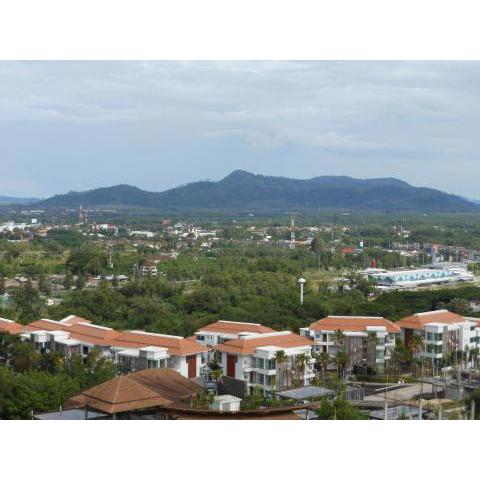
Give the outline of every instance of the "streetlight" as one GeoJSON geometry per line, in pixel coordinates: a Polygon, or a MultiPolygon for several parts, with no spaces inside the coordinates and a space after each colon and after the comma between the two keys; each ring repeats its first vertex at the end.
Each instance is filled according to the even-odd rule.
{"type": "Polygon", "coordinates": [[[300,286],[300,304],[303,305],[304,301],[304,292],[303,294],[304,289],[304,285],[306,281],[303,277],[299,279],[298,278],[298,282],[300,286]]]}

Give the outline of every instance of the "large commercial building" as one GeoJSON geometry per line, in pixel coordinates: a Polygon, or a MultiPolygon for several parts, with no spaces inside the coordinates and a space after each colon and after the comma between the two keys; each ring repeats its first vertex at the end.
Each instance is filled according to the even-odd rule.
{"type": "Polygon", "coordinates": [[[464,281],[471,281],[474,277],[467,270],[455,268],[449,269],[419,269],[409,270],[389,271],[377,269],[368,269],[365,273],[368,279],[374,282],[381,287],[396,288],[413,288],[424,285],[435,284],[464,281]]]}

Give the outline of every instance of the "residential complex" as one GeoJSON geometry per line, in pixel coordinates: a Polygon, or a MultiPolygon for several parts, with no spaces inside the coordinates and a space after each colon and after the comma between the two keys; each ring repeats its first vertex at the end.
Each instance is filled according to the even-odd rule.
{"type": "Polygon", "coordinates": [[[195,340],[203,345],[214,346],[225,342],[226,341],[257,334],[270,333],[274,332],[274,330],[257,323],[238,322],[222,320],[218,321],[203,327],[199,331],[195,332],[195,340]]]}
{"type": "Polygon", "coordinates": [[[1,319],[0,324],[0,329],[10,333],[19,334],[23,340],[31,342],[38,351],[59,351],[66,357],[77,355],[85,356],[95,347],[100,350],[101,355],[110,358],[120,365],[121,372],[128,372],[150,368],[169,367],[186,377],[193,378],[200,376],[208,360],[208,348],[194,341],[178,336],[167,335],[134,330],[130,331],[118,331],[107,327],[96,325],[87,320],[74,316],[69,316],[59,321],[43,319],[24,325],[1,319]]]}
{"type": "Polygon", "coordinates": [[[439,310],[413,314],[404,318],[397,322],[397,326],[401,328],[401,337],[407,346],[411,344],[414,335],[419,335],[423,341],[423,348],[416,354],[434,360],[437,364],[447,355],[459,351],[464,351],[476,349],[480,348],[480,323],[479,319],[467,317],[445,310],[439,310]]]}
{"type": "Polygon", "coordinates": [[[390,357],[395,345],[396,338],[400,333],[400,328],[392,322],[382,317],[340,316],[329,316],[311,324],[308,328],[301,328],[301,334],[313,340],[315,352],[327,352],[332,359],[340,351],[344,351],[348,370],[356,366],[368,367],[377,370],[382,370],[386,362],[390,357]]]}
{"type": "Polygon", "coordinates": [[[315,360],[311,356],[313,341],[289,331],[278,332],[262,333],[248,335],[219,344],[215,348],[221,355],[219,361],[224,375],[246,382],[249,388],[259,387],[267,391],[289,387],[296,383],[307,386],[315,376],[313,365],[315,360]]]}

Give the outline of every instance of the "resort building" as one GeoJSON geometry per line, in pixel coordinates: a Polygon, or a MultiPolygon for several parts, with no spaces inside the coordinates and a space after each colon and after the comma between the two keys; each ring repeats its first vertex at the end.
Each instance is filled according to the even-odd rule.
{"type": "Polygon", "coordinates": [[[94,347],[104,356],[119,364],[123,373],[146,369],[168,367],[188,378],[193,378],[201,376],[208,361],[208,347],[199,344],[195,341],[178,336],[166,335],[141,331],[118,331],[108,327],[96,325],[87,320],[74,316],[69,316],[59,321],[43,319],[24,325],[4,319],[0,319],[0,330],[19,335],[25,341],[31,342],[35,349],[39,351],[59,351],[67,358],[77,355],[85,357],[94,347]]]}
{"type": "Polygon", "coordinates": [[[414,335],[420,336],[423,341],[423,345],[421,349],[417,354],[433,360],[438,364],[444,357],[457,351],[461,351],[465,352],[480,348],[480,320],[476,318],[465,317],[447,310],[432,311],[414,314],[404,318],[396,323],[401,329],[401,337],[405,344],[409,346],[414,335]]]}
{"type": "Polygon", "coordinates": [[[218,321],[203,327],[194,334],[196,341],[203,345],[213,346],[224,343],[226,341],[240,338],[242,337],[274,332],[274,330],[257,323],[238,322],[232,321],[220,320],[218,321]]]}
{"type": "Polygon", "coordinates": [[[220,354],[219,362],[225,376],[244,381],[250,390],[255,387],[259,387],[267,391],[283,389],[298,383],[297,386],[308,385],[315,376],[313,367],[314,363],[311,353],[313,342],[306,338],[288,331],[248,335],[219,344],[215,348],[220,354]]]}
{"type": "Polygon", "coordinates": [[[382,317],[344,316],[328,316],[311,324],[309,327],[300,329],[301,334],[314,340],[314,352],[327,352],[332,360],[339,351],[345,352],[346,370],[356,367],[367,367],[377,370],[382,370],[385,364],[390,358],[395,345],[396,338],[400,333],[400,328],[392,322],[382,317]]]}

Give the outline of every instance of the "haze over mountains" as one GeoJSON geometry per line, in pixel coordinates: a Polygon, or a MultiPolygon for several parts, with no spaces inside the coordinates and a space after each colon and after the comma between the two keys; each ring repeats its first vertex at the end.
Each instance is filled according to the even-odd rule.
{"type": "Polygon", "coordinates": [[[405,182],[394,178],[358,179],[345,176],[322,176],[309,179],[293,179],[280,177],[257,175],[241,170],[237,170],[219,181],[199,181],[161,192],[149,192],[130,185],[120,185],[81,192],[71,192],[34,203],[35,207],[49,208],[74,207],[85,205],[91,207],[106,206],[152,208],[167,212],[177,213],[210,212],[237,213],[245,212],[274,213],[294,209],[299,211],[312,212],[322,209],[337,209],[353,211],[458,212],[480,212],[480,206],[464,198],[429,188],[411,186],[405,182]]]}

